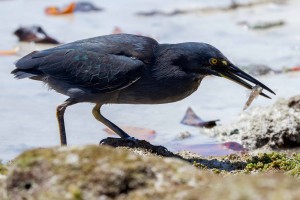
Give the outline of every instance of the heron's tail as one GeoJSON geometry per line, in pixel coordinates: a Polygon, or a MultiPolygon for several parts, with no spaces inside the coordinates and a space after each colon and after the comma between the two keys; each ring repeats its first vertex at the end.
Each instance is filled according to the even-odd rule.
{"type": "Polygon", "coordinates": [[[43,73],[35,69],[17,69],[19,68],[15,69],[10,73],[12,74],[16,77],[14,78],[20,79],[27,78],[38,79],[38,77],[43,75],[43,73]]]}
{"type": "Polygon", "coordinates": [[[34,59],[33,58],[36,53],[38,53],[38,51],[34,51],[27,55],[22,58],[15,63],[16,69],[15,69],[10,73],[12,74],[18,79],[28,78],[35,79],[35,80],[40,78],[40,77],[44,75],[39,69],[38,71],[38,65],[39,63],[34,59]]]}

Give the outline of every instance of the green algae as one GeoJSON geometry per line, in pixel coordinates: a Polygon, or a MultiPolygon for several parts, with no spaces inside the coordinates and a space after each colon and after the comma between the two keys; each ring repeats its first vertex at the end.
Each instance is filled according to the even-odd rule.
{"type": "Polygon", "coordinates": [[[276,152],[273,152],[269,153],[261,153],[248,159],[247,161],[248,163],[246,166],[245,170],[246,172],[255,171],[262,171],[264,172],[272,170],[277,170],[286,172],[288,174],[299,177],[300,175],[300,154],[294,154],[290,156],[284,153],[276,152]]]}
{"type": "Polygon", "coordinates": [[[83,196],[82,191],[78,188],[72,188],[71,191],[72,196],[72,200],[83,200],[84,199],[83,196]]]}
{"type": "Polygon", "coordinates": [[[226,174],[230,173],[241,174],[247,174],[257,172],[268,172],[272,171],[276,172],[285,173],[296,177],[300,177],[300,154],[295,154],[289,155],[284,153],[278,152],[271,152],[269,153],[260,153],[256,155],[252,155],[246,154],[240,155],[232,154],[227,156],[217,157],[202,158],[196,159],[194,157],[192,164],[196,167],[202,170],[209,170],[217,174],[226,174]]]}
{"type": "Polygon", "coordinates": [[[193,167],[194,166],[201,169],[208,169],[207,166],[203,165],[205,164],[197,163],[195,160],[193,163],[193,167]]]}
{"type": "Polygon", "coordinates": [[[4,175],[7,174],[7,170],[8,171],[6,166],[3,164],[2,163],[1,159],[0,161],[0,174],[4,175]]]}
{"type": "Polygon", "coordinates": [[[23,155],[21,156],[16,157],[21,159],[16,159],[14,160],[14,164],[18,165],[21,167],[28,167],[33,166],[38,162],[45,159],[50,160],[55,157],[55,156],[54,152],[48,149],[44,148],[40,148],[30,151],[26,151],[20,155],[23,155]],[[40,155],[41,153],[39,152],[42,152],[43,157],[41,159],[40,155]]]}
{"type": "Polygon", "coordinates": [[[215,169],[212,169],[212,172],[216,174],[221,174],[222,170],[217,169],[213,168],[215,169]]]}

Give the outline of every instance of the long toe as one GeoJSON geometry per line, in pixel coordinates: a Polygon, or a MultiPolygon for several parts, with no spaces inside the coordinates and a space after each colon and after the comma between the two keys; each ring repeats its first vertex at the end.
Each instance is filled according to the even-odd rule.
{"type": "Polygon", "coordinates": [[[133,147],[138,146],[139,142],[141,142],[142,141],[133,137],[119,138],[107,137],[109,138],[106,138],[102,140],[101,140],[99,144],[102,145],[108,145],[116,147],[120,146],[124,146],[133,147]]]}
{"type": "Polygon", "coordinates": [[[144,151],[148,153],[152,153],[157,155],[169,157],[178,157],[178,156],[169,151],[168,150],[168,149],[162,146],[159,146],[153,145],[148,142],[144,140],[140,140],[133,137],[121,138],[113,138],[109,137],[100,141],[100,145],[108,145],[114,147],[120,147],[137,148],[140,150],[144,151]]]}
{"type": "Polygon", "coordinates": [[[131,137],[131,136],[123,139],[128,140],[135,143],[138,143],[140,140],[134,137],[131,137]]]}

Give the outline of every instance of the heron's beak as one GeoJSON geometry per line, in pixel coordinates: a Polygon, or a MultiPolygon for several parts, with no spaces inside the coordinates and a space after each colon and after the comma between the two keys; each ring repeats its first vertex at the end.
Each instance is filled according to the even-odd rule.
{"type": "MultiPolygon", "coordinates": [[[[272,90],[265,85],[254,78],[248,74],[244,72],[237,67],[233,65],[230,66],[221,70],[218,70],[218,75],[222,77],[226,78],[235,82],[251,90],[252,90],[254,86],[250,85],[249,83],[245,81],[246,80],[252,83],[259,86],[264,89],[276,95],[272,90]],[[243,79],[241,79],[242,77],[243,79]],[[243,80],[244,78],[245,80],[243,80]]],[[[271,98],[262,92],[259,94],[267,98],[271,98]]]]}

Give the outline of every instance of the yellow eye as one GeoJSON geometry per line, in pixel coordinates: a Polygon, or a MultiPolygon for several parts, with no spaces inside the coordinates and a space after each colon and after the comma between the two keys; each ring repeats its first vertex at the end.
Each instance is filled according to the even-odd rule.
{"type": "Polygon", "coordinates": [[[216,58],[212,58],[209,60],[210,64],[215,65],[219,62],[218,61],[216,58]]]}
{"type": "Polygon", "coordinates": [[[222,62],[226,67],[228,65],[227,61],[223,60],[222,62]]]}

